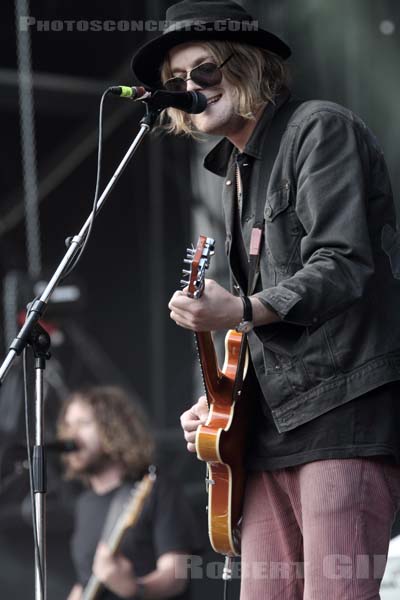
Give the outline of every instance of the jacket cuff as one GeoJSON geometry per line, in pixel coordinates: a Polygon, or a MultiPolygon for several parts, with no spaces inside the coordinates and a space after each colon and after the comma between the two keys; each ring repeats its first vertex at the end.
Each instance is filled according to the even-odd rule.
{"type": "Polygon", "coordinates": [[[291,309],[302,299],[300,295],[289,289],[281,287],[272,287],[274,288],[269,288],[255,294],[254,297],[258,298],[266,308],[271,309],[283,320],[284,320],[291,309]]]}

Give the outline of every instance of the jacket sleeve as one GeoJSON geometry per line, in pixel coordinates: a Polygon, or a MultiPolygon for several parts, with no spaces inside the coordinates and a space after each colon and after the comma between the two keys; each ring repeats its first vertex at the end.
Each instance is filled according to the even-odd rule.
{"type": "Polygon", "coordinates": [[[294,177],[298,183],[295,203],[297,215],[306,233],[301,241],[302,268],[274,287],[263,290],[256,295],[266,306],[270,305],[283,320],[305,326],[317,326],[342,311],[362,297],[367,283],[374,270],[374,264],[367,218],[368,210],[368,171],[369,153],[365,138],[361,130],[362,125],[343,115],[327,110],[312,114],[299,125],[293,144],[294,177]]]}

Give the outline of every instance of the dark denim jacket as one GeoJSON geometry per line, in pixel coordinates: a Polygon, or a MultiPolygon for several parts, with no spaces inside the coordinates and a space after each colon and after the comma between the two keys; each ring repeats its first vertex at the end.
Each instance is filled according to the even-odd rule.
{"type": "MultiPolygon", "coordinates": [[[[252,358],[262,390],[279,432],[293,429],[346,402],[388,382],[400,379],[400,282],[393,277],[388,259],[381,246],[381,234],[384,223],[395,227],[395,213],[390,183],[383,155],[373,135],[359,118],[343,107],[326,101],[307,101],[295,110],[284,133],[270,176],[265,199],[265,234],[261,253],[258,298],[281,316],[282,322],[256,328],[249,336],[252,358]]],[[[205,167],[225,178],[223,197],[227,236],[226,249],[229,257],[232,243],[235,179],[233,159],[234,148],[227,140],[223,140],[206,156],[205,167]]],[[[288,97],[284,94],[275,107],[267,107],[244,151],[254,159],[249,202],[254,207],[264,178],[268,137],[265,132],[279,107],[288,97]]],[[[254,221],[254,210],[243,225],[243,238],[248,239],[254,221]]]]}

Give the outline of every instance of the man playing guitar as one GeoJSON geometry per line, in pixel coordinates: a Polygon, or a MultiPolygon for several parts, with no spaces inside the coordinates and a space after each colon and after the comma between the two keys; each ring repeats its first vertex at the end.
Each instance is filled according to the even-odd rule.
{"type": "Polygon", "coordinates": [[[141,410],[120,388],[103,386],[74,392],[65,402],[59,420],[59,435],[74,442],[79,450],[65,454],[66,477],[82,480],[88,489],[79,497],[76,509],[75,528],[72,540],[72,555],[78,579],[67,600],[83,600],[121,598],[174,598],[182,600],[187,598],[186,555],[195,549],[194,531],[196,526],[192,512],[176,484],[161,474],[157,474],[155,481],[150,482],[147,478],[154,479],[153,468],[147,476],[153,457],[153,441],[141,410]],[[128,527],[118,518],[113,519],[112,509],[117,517],[130,512],[130,503],[134,512],[134,527],[128,527]],[[125,494],[120,503],[117,495],[125,494]],[[135,489],[135,483],[139,481],[139,489],[135,489]],[[121,526],[125,531],[115,531],[121,526]]]}
{"type": "MultiPolygon", "coordinates": [[[[385,227],[395,228],[395,211],[386,165],[375,137],[355,114],[332,101],[294,101],[288,86],[286,59],[291,53],[287,45],[271,32],[260,28],[252,16],[232,0],[185,0],[167,9],[165,32],[137,50],[131,66],[141,84],[176,91],[202,92],[209,102],[203,113],[192,115],[168,108],[170,133],[192,135],[210,134],[224,137],[205,159],[205,167],[223,179],[222,201],[226,228],[226,248],[230,269],[242,297],[230,293],[213,280],[207,280],[201,298],[188,297],[187,290],[175,292],[169,304],[171,318],[179,325],[199,333],[237,327],[247,335],[255,381],[253,395],[257,411],[249,438],[242,530],[242,600],[278,599],[283,600],[358,598],[377,599],[394,515],[400,504],[400,282],[395,280],[381,242],[385,227]],[[373,561],[380,556],[379,568],[373,561]]],[[[197,428],[208,419],[208,405],[203,397],[181,417],[189,450],[194,451],[197,428]]]]}

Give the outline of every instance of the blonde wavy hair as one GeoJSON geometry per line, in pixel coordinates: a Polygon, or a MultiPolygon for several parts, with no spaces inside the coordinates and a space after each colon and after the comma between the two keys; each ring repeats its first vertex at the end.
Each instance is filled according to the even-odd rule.
{"type": "MultiPolygon", "coordinates": [[[[129,477],[136,478],[142,474],[153,461],[154,447],[154,442],[144,414],[140,407],[129,398],[121,388],[114,386],[97,386],[73,392],[64,402],[58,420],[58,438],[67,438],[67,433],[64,421],[67,409],[74,402],[82,403],[91,407],[100,433],[103,449],[105,453],[110,459],[123,465],[125,473],[129,477]]],[[[67,479],[77,478],[76,474],[69,470],[67,461],[65,475],[67,479]]],[[[86,477],[82,475],[80,479],[86,482],[86,477]]]]}
{"type": "MultiPolygon", "coordinates": [[[[209,51],[210,55],[218,65],[225,61],[229,56],[233,54],[232,58],[222,68],[224,77],[233,87],[233,100],[237,115],[247,119],[253,119],[258,109],[268,102],[274,103],[277,95],[283,87],[289,85],[289,70],[284,60],[277,55],[261,48],[235,42],[221,41],[205,41],[200,43],[209,51]]],[[[196,130],[192,124],[190,115],[176,109],[170,108],[163,114],[160,124],[163,129],[172,134],[196,137],[196,130]]],[[[163,83],[173,76],[168,56],[161,67],[161,79],[163,83]]]]}

